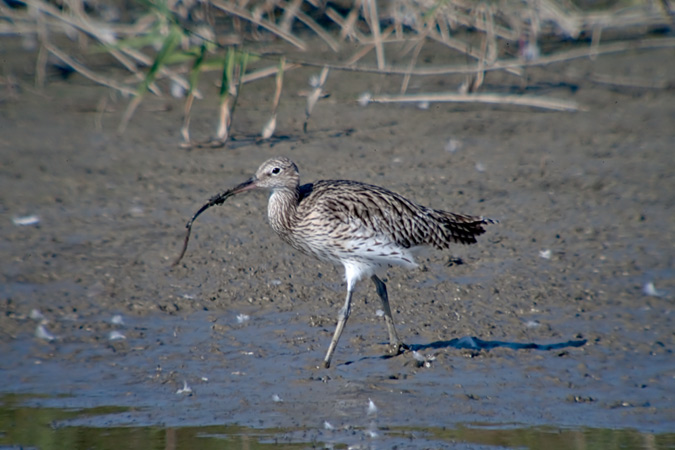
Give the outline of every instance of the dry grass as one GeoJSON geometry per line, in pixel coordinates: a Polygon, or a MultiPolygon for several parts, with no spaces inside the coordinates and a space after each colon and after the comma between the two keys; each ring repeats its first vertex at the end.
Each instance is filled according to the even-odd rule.
{"type": "MultiPolygon", "coordinates": [[[[320,99],[329,71],[361,71],[402,78],[399,92],[368,97],[369,102],[482,102],[561,110],[579,110],[581,106],[557,99],[515,95],[506,96],[482,91],[486,72],[503,71],[520,78],[529,67],[546,65],[576,58],[596,58],[599,54],[654,47],[675,47],[675,39],[661,38],[644,39],[644,32],[659,27],[674,27],[675,12],[669,2],[625,0],[610,9],[584,12],[569,0],[477,1],[469,0],[362,0],[325,3],[318,0],[209,0],[199,2],[195,0],[142,1],[138,11],[121,11],[111,2],[24,0],[26,4],[12,7],[0,2],[0,12],[6,20],[0,23],[1,35],[20,35],[28,45],[34,44],[36,52],[35,83],[39,88],[45,84],[49,56],[83,76],[131,98],[118,128],[122,133],[147,92],[164,96],[158,80],[169,80],[175,95],[186,96],[182,132],[183,145],[225,145],[230,134],[236,101],[245,85],[264,77],[276,75],[276,90],[269,121],[261,127],[263,140],[274,134],[284,72],[304,65],[322,68],[310,91],[305,112],[305,131],[312,111],[320,99]],[[200,74],[217,69],[222,75],[219,111],[214,138],[198,144],[190,139],[190,114],[194,100],[202,97],[199,87],[200,74]],[[461,73],[466,79],[457,85],[457,91],[407,95],[412,77],[461,73]],[[447,49],[449,56],[458,56],[467,63],[441,67],[422,63],[419,57],[425,47],[441,45],[447,49]],[[88,55],[104,50],[125,74],[99,73],[88,64],[88,55]],[[572,41],[588,37],[591,42],[568,50],[549,51],[545,56],[540,50],[541,42],[572,41]],[[263,41],[285,42],[291,51],[286,56],[251,53],[263,41]],[[309,60],[288,56],[306,50],[318,38],[330,52],[322,54],[322,60],[309,60]],[[602,43],[608,32],[630,38],[602,43]],[[260,61],[255,71],[247,72],[247,62],[260,61]],[[347,50],[352,56],[338,58],[347,50]],[[77,44],[64,44],[64,37],[77,44]],[[408,61],[396,65],[390,61],[408,61]],[[375,64],[363,61],[373,58],[375,64]]],[[[598,77],[589,82],[656,89],[667,87],[649,80],[633,80],[598,77]]],[[[4,80],[15,80],[11,73],[4,73],[4,80]]]]}

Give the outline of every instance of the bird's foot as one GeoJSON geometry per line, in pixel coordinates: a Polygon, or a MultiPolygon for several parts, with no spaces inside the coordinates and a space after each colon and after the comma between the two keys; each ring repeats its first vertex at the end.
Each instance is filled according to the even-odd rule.
{"type": "Polygon", "coordinates": [[[391,356],[396,356],[401,354],[410,349],[408,345],[401,342],[397,342],[399,343],[389,344],[388,354],[391,356]]]}

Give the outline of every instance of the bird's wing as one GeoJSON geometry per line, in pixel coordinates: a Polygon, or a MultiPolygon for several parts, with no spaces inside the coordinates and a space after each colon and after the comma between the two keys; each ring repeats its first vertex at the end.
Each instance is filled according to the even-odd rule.
{"type": "Polygon", "coordinates": [[[374,239],[382,239],[405,248],[409,248],[422,245],[431,245],[438,248],[448,248],[451,243],[471,244],[476,242],[476,236],[486,232],[482,225],[493,222],[488,219],[436,210],[419,205],[395,193],[380,187],[357,182],[337,180],[314,182],[310,193],[305,195],[299,206],[299,225],[307,226],[312,224],[323,229],[324,233],[339,237],[348,235],[374,239]]]}

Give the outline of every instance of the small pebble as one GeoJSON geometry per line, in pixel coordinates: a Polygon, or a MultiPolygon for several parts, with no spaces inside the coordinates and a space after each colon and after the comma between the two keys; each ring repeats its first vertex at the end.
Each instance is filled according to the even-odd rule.
{"type": "Polygon", "coordinates": [[[118,331],[111,331],[109,334],[109,340],[111,341],[118,340],[122,340],[126,339],[126,336],[120,332],[118,331]]]}
{"type": "Polygon", "coordinates": [[[321,87],[321,79],[319,75],[315,74],[310,76],[309,83],[311,87],[317,88],[321,87]]]}
{"type": "Polygon", "coordinates": [[[39,324],[36,329],[35,334],[36,337],[50,342],[55,340],[56,339],[54,335],[53,335],[47,330],[43,324],[39,324]]]}
{"type": "Polygon", "coordinates": [[[191,394],[192,392],[192,390],[187,383],[187,381],[184,381],[183,388],[177,390],[176,393],[176,394],[180,395],[181,394],[191,394]]]}
{"type": "Polygon", "coordinates": [[[241,324],[249,320],[250,320],[250,316],[245,314],[238,314],[236,317],[237,323],[241,324]]]}
{"type": "Polygon", "coordinates": [[[134,217],[142,217],[144,214],[144,210],[142,207],[138,206],[131,206],[128,211],[130,212],[128,213],[134,217]]]}
{"type": "Polygon", "coordinates": [[[110,323],[116,325],[124,325],[124,320],[122,316],[122,315],[117,314],[112,317],[110,323]]]}
{"type": "Polygon", "coordinates": [[[181,98],[185,97],[186,91],[184,87],[180,84],[174,81],[173,81],[170,88],[171,94],[174,98],[181,98]]]}
{"type": "Polygon", "coordinates": [[[459,140],[454,138],[450,138],[446,144],[444,148],[446,152],[454,153],[459,150],[460,150],[462,146],[462,142],[459,140]]]}
{"type": "Polygon", "coordinates": [[[413,350],[412,354],[414,359],[417,361],[422,362],[426,361],[425,360],[424,356],[422,354],[415,350],[413,350]]]}
{"type": "Polygon", "coordinates": [[[663,292],[657,290],[653,282],[647,282],[643,287],[643,292],[645,295],[657,297],[661,297],[663,296],[663,292]]]}
{"type": "Polygon", "coordinates": [[[369,92],[365,92],[359,96],[358,100],[357,100],[359,105],[363,107],[367,106],[370,102],[372,98],[372,96],[369,92]]]}
{"type": "Polygon", "coordinates": [[[27,215],[29,216],[17,217],[12,218],[12,223],[13,221],[14,225],[21,226],[26,226],[39,224],[40,220],[39,216],[35,215],[27,215]]]}
{"type": "Polygon", "coordinates": [[[373,401],[369,398],[369,402],[367,410],[367,415],[372,415],[376,413],[377,413],[377,408],[373,401]]]}

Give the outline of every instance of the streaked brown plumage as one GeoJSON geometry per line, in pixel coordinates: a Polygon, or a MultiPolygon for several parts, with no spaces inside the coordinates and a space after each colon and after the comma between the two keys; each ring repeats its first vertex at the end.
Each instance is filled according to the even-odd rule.
{"type": "Polygon", "coordinates": [[[384,188],[354,181],[338,180],[326,180],[300,186],[297,166],[287,157],[275,157],[263,163],[252,178],[227,192],[211,199],[208,205],[221,203],[229,196],[256,188],[269,189],[268,217],[270,225],[283,240],[298,250],[321,260],[344,265],[348,291],[344,306],[340,310],[337,327],[324,361],[325,367],[329,367],[333,353],[350,312],[351,299],[355,283],[365,276],[371,276],[382,302],[392,353],[397,354],[405,347],[396,334],[387,297],[386,286],[377,275],[380,269],[392,263],[415,268],[414,250],[425,245],[444,250],[454,243],[471,244],[476,242],[476,237],[485,232],[484,225],[495,222],[482,217],[462,215],[424,207],[384,188]]]}

